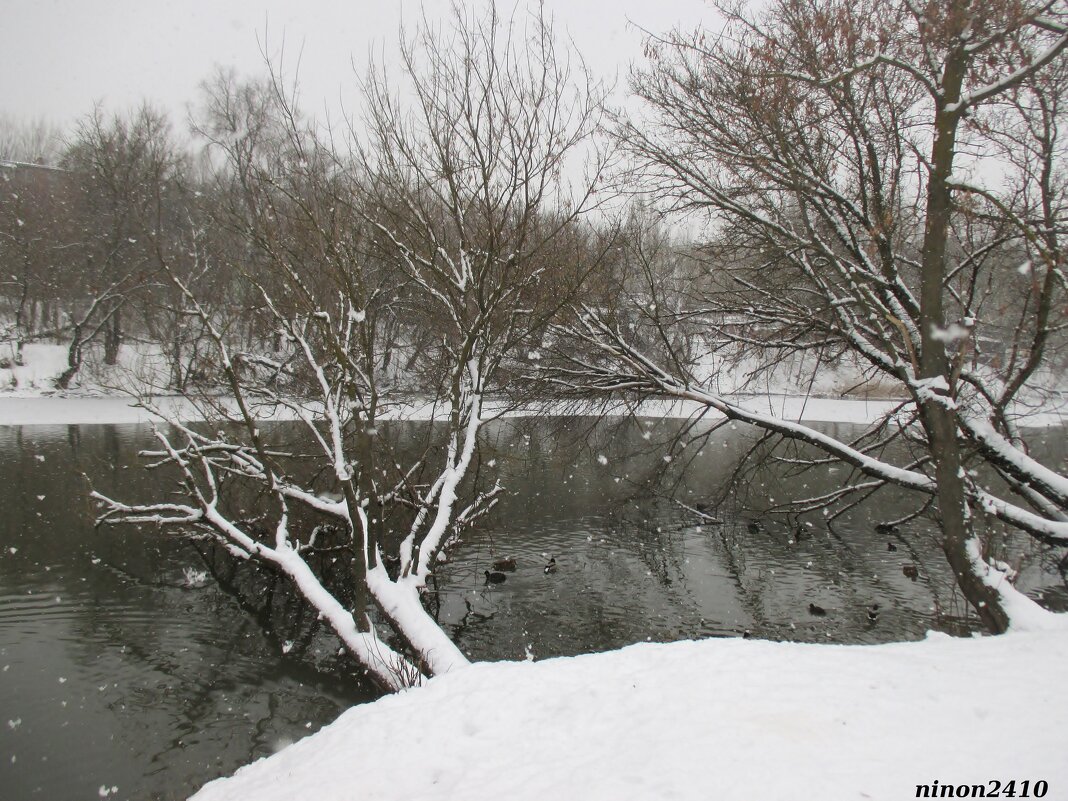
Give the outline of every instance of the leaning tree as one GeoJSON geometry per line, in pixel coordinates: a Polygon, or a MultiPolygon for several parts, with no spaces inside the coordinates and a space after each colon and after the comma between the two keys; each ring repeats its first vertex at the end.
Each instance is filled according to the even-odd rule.
{"type": "Polygon", "coordinates": [[[559,332],[569,344],[548,374],[572,391],[629,392],[683,399],[791,442],[807,442],[855,470],[849,487],[806,503],[809,510],[895,485],[919,492],[922,506],[937,507],[942,548],[964,595],[991,631],[1005,630],[1016,596],[989,563],[973,524],[976,513],[995,518],[1057,548],[1068,545],[1068,476],[1036,457],[1020,417],[1048,400],[1063,360],[1065,340],[1065,201],[1063,120],[1068,14],[1064,2],[861,0],[776,0],[751,13],[734,4],[721,6],[722,29],[649,39],[647,65],[631,78],[640,107],[617,127],[620,140],[634,158],[635,178],[655,203],[709,222],[705,276],[693,282],[683,307],[625,315],[604,306],[581,306],[559,332]],[[910,400],[899,413],[854,441],[841,440],[790,420],[758,412],[714,391],[708,353],[739,348],[771,365],[785,354],[847,353],[910,400]],[[894,437],[908,440],[913,458],[895,461],[885,446],[894,437]]]}
{"type": "Polygon", "coordinates": [[[210,86],[207,117],[199,127],[219,156],[217,227],[238,238],[240,246],[204,255],[229,262],[244,309],[215,307],[170,270],[185,313],[195,316],[214,346],[214,364],[224,392],[199,400],[230,424],[200,427],[178,423],[156,433],[162,448],[152,454],[155,469],[173,471],[183,500],[134,505],[99,495],[102,522],[154,523],[216,540],[237,558],[255,560],[288,577],[378,683],[393,689],[466,665],[468,661],[423,607],[426,584],[451,539],[493,507],[501,487],[472,479],[480,427],[495,414],[486,398],[502,388],[526,342],[539,342],[547,322],[583,281],[585,267],[556,257],[553,243],[579,238],[604,161],[590,145],[601,115],[603,92],[573,55],[559,50],[550,25],[540,13],[503,20],[491,5],[481,14],[455,8],[449,24],[437,29],[425,19],[413,38],[402,42],[399,83],[373,68],[364,82],[365,114],[349,125],[347,149],[303,118],[281,81],[246,87],[224,76],[210,86]],[[416,403],[442,423],[428,427],[422,453],[408,457],[389,445],[388,422],[416,403]],[[354,592],[335,596],[314,566],[322,556],[346,559],[354,592]],[[267,426],[262,418],[279,412],[301,423],[304,445],[288,446],[291,429],[267,426]],[[389,645],[376,633],[375,621],[388,624],[395,637],[389,645]],[[262,331],[259,342],[238,335],[238,329],[262,331]]]}

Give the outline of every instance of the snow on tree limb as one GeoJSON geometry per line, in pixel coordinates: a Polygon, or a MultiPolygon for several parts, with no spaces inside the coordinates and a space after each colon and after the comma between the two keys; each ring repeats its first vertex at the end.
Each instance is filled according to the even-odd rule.
{"type": "MultiPolygon", "coordinates": [[[[729,399],[682,381],[662,369],[632,345],[594,310],[587,307],[579,312],[577,324],[567,329],[571,336],[581,339],[603,352],[609,361],[602,367],[571,357],[572,367],[551,368],[547,373],[548,380],[567,389],[619,392],[638,392],[692,401],[712,409],[728,417],[786,437],[808,443],[874,478],[929,495],[937,491],[933,479],[921,472],[899,467],[851,447],[834,437],[800,423],[753,411],[729,399]]],[[[1008,502],[970,484],[967,492],[977,508],[1047,542],[1068,545],[1068,521],[1049,519],[1008,502]]],[[[989,448],[998,449],[1019,474],[1030,478],[1033,485],[1063,487],[1064,479],[1014,449],[995,434],[972,421],[976,437],[985,436],[989,448]]]]}

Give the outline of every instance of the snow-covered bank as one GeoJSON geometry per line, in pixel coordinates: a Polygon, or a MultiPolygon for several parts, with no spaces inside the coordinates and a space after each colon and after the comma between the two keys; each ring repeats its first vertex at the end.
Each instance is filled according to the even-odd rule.
{"type": "MultiPolygon", "coordinates": [[[[158,418],[127,396],[59,396],[25,397],[0,395],[0,425],[85,424],[130,424],[147,422],[158,418]]],[[[748,403],[766,409],[771,404],[791,415],[809,422],[869,423],[894,405],[890,402],[882,401],[787,398],[754,399],[748,403]]],[[[166,414],[187,422],[201,419],[200,413],[192,403],[179,396],[154,397],[153,402],[166,414]]],[[[698,411],[696,405],[676,403],[647,403],[639,410],[639,414],[657,417],[688,417],[698,411]]],[[[435,416],[435,408],[429,404],[414,404],[387,412],[384,416],[389,419],[428,420],[435,416]]],[[[507,412],[506,416],[546,415],[553,414],[553,409],[542,408],[507,412]]],[[[265,415],[271,419],[293,419],[285,410],[275,410],[282,412],[265,415]]],[[[574,414],[576,409],[570,406],[556,413],[574,414]]],[[[615,412],[621,414],[626,411],[621,407],[615,412]]]]}
{"type": "MultiPolygon", "coordinates": [[[[99,353],[92,349],[86,354],[86,361],[73,379],[71,392],[82,395],[114,395],[125,391],[149,391],[149,388],[167,386],[168,369],[166,361],[158,346],[148,343],[138,343],[120,347],[117,364],[109,366],[101,362],[99,353]]],[[[0,392],[22,397],[38,397],[55,391],[56,380],[68,367],[69,343],[59,344],[33,342],[25,345],[22,364],[12,365],[14,353],[9,343],[0,346],[0,371],[0,392]]]]}
{"type": "MultiPolygon", "coordinates": [[[[0,395],[0,425],[99,424],[133,424],[159,419],[129,396],[63,396],[57,395],[33,397],[0,395]]],[[[751,409],[767,412],[772,411],[785,419],[811,423],[838,423],[863,424],[872,422],[897,406],[897,402],[859,399],[834,399],[787,396],[745,397],[741,403],[751,409]]],[[[664,418],[688,418],[702,411],[696,404],[676,402],[647,402],[635,411],[641,416],[664,418]]],[[[187,422],[202,419],[202,415],[193,403],[180,396],[159,396],[151,402],[168,416],[187,422]]],[[[381,416],[385,419],[429,420],[442,411],[440,407],[417,403],[387,411],[381,416]]],[[[581,413],[576,407],[570,405],[556,409],[546,406],[523,410],[509,410],[502,415],[510,417],[581,413]]],[[[1068,415],[1059,410],[1053,410],[1021,421],[1028,426],[1056,426],[1068,423],[1068,415]]],[[[294,419],[294,415],[282,408],[263,414],[264,419],[294,419]]],[[[622,406],[608,410],[608,414],[629,414],[631,410],[622,406]]],[[[502,413],[491,403],[487,403],[487,416],[502,413]]],[[[719,419],[719,414],[706,410],[707,420],[719,419]]],[[[603,407],[597,407],[597,413],[604,412],[603,407]]]]}
{"type": "Polygon", "coordinates": [[[318,733],[199,791],[194,801],[288,801],[293,798],[336,799],[597,799],[803,800],[915,798],[917,784],[981,784],[1046,780],[1049,798],[1068,798],[1068,761],[1064,756],[1064,733],[1068,724],[1068,699],[1060,684],[1068,659],[1068,625],[1050,615],[1053,629],[968,640],[933,634],[924,642],[869,646],[840,646],[775,643],[736,639],[635,646],[614,652],[533,663],[485,663],[433,680],[426,686],[350,710],[318,733]]]}
{"type": "MultiPolygon", "coordinates": [[[[32,397],[0,394],[0,425],[79,424],[107,423],[114,424],[140,423],[156,419],[148,410],[137,406],[135,400],[128,396],[66,396],[56,395],[32,397]]],[[[765,411],[772,409],[793,419],[815,422],[863,423],[872,421],[896,405],[889,401],[780,397],[746,398],[746,404],[765,411]]],[[[151,401],[166,414],[187,422],[201,419],[200,413],[193,403],[179,396],[160,396],[151,401]]],[[[654,417],[688,417],[700,411],[696,404],[648,402],[638,410],[639,414],[654,417]]],[[[388,419],[428,420],[441,411],[441,407],[417,403],[387,411],[384,416],[388,419]]],[[[571,405],[557,409],[544,406],[527,410],[513,410],[505,412],[506,416],[574,414],[577,409],[571,405]]],[[[292,419],[293,415],[282,409],[275,409],[263,416],[272,419],[292,419]]],[[[487,402],[487,413],[490,417],[502,410],[487,402]]],[[[622,415],[628,411],[621,406],[613,412],[622,415]]]]}
{"type": "MultiPolygon", "coordinates": [[[[67,346],[32,342],[26,346],[24,366],[0,368],[0,425],[75,424],[125,424],[146,422],[155,419],[151,413],[134,405],[133,395],[151,395],[167,383],[166,364],[158,348],[142,343],[121,348],[119,364],[111,368],[95,363],[84,366],[73,390],[57,393],[53,388],[56,377],[66,368],[67,346]]],[[[711,375],[709,381],[728,398],[754,411],[797,422],[867,424],[897,408],[901,401],[870,395],[879,386],[855,386],[861,377],[841,366],[826,370],[817,384],[808,383],[811,393],[797,391],[797,381],[783,375],[763,393],[745,393],[727,373],[711,375]],[[850,395],[838,396],[844,386],[850,389],[850,395]]],[[[1068,394],[1050,393],[1038,410],[1020,408],[1020,427],[1060,426],[1068,422],[1068,394]]],[[[662,418],[688,418],[703,411],[708,419],[718,419],[719,415],[694,403],[674,401],[646,401],[636,412],[641,415],[662,418]]],[[[203,418],[194,404],[180,397],[161,395],[153,400],[165,414],[189,423],[203,418]]],[[[383,416],[394,419],[429,420],[442,411],[438,406],[418,402],[389,409],[383,416]]],[[[580,412],[574,405],[543,404],[524,410],[508,410],[505,416],[570,415],[580,412]]],[[[276,408],[260,411],[263,419],[296,419],[291,410],[276,408]]],[[[502,413],[503,406],[487,400],[485,412],[488,417],[502,413]]],[[[609,410],[609,414],[631,414],[631,408],[621,404],[609,410]]],[[[602,414],[605,407],[598,405],[589,413],[602,414]]]]}
{"type": "MultiPolygon", "coordinates": [[[[147,410],[138,406],[132,398],[124,395],[110,396],[49,395],[33,397],[0,394],[0,425],[87,424],[128,424],[148,422],[156,418],[147,410]]],[[[838,399],[774,395],[770,396],[750,396],[738,399],[743,405],[756,411],[775,414],[789,420],[813,423],[840,423],[863,424],[876,420],[898,406],[898,401],[842,398],[838,399]]],[[[647,402],[635,411],[640,415],[661,418],[687,418],[700,413],[701,407],[693,403],[671,402],[647,402]]],[[[158,396],[152,402],[168,415],[187,422],[203,419],[194,404],[180,396],[158,396]]],[[[392,409],[382,416],[387,419],[429,420],[442,411],[440,406],[418,403],[392,409]]],[[[1019,421],[1022,427],[1057,426],[1068,423],[1068,409],[1054,408],[1019,421]]],[[[556,407],[548,406],[503,412],[505,416],[576,414],[582,411],[571,405],[556,407]]],[[[293,414],[281,408],[263,414],[266,419],[293,419],[293,414]]],[[[501,413],[501,407],[487,401],[487,417],[501,413]]],[[[621,405],[607,410],[613,414],[631,413],[629,409],[621,405]]],[[[718,413],[705,409],[708,420],[719,419],[718,413]]],[[[597,406],[596,413],[603,412],[603,407],[597,406]]]]}
{"type": "MultiPolygon", "coordinates": [[[[66,397],[57,396],[25,397],[0,395],[0,425],[68,425],[91,424],[132,424],[148,422],[157,418],[145,408],[137,406],[132,398],[124,396],[85,397],[78,396],[66,397]]],[[[158,406],[169,415],[174,415],[180,419],[195,419],[196,415],[193,405],[178,395],[154,399],[158,406]]]]}

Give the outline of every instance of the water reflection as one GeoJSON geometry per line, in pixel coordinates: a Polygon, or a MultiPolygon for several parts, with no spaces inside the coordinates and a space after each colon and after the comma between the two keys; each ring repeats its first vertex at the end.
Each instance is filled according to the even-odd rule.
{"type": "Polygon", "coordinates": [[[249,614],[221,584],[190,585],[187,571],[206,570],[201,554],[190,543],[153,531],[92,528],[92,512],[85,497],[85,472],[100,489],[138,499],[149,498],[151,478],[137,467],[136,450],[146,444],[148,432],[134,426],[0,428],[0,612],[0,785],[6,798],[95,798],[100,787],[118,786],[117,798],[183,799],[200,784],[320,727],[350,705],[375,696],[349,673],[333,669],[333,643],[308,644],[323,651],[322,663],[283,653],[280,637],[249,614]]]}
{"type": "MultiPolygon", "coordinates": [[[[7,798],[93,798],[101,786],[118,786],[118,798],[183,798],[199,785],[322,725],[347,706],[375,696],[337,655],[337,643],[286,585],[267,569],[236,564],[214,549],[167,533],[129,528],[93,530],[85,475],[104,493],[136,502],[153,498],[155,477],[138,468],[137,450],[151,443],[148,429],[134,426],[0,427],[0,755],[0,782],[7,798]]],[[[754,443],[750,434],[724,426],[680,449],[675,421],[501,420],[485,430],[480,455],[483,477],[498,469],[508,491],[496,511],[434,572],[429,606],[465,652],[477,659],[537,659],[613,648],[644,640],[740,635],[808,641],[873,642],[921,637],[930,628],[959,631],[973,626],[946,570],[930,523],[918,518],[898,532],[878,532],[873,523],[905,514],[915,499],[889,491],[829,525],[817,515],[799,539],[794,518],[776,518],[766,511],[792,494],[827,492],[844,479],[832,466],[795,476],[789,467],[771,465],[733,494],[728,486],[739,459],[754,443]],[[517,562],[502,584],[487,584],[484,572],[504,556],[517,562]],[[704,517],[695,513],[717,497],[726,501],[704,517]],[[872,603],[880,604],[876,621],[867,614],[872,603]],[[543,570],[555,557],[557,572],[543,570]]],[[[1009,537],[1003,553],[1023,566],[1022,587],[1055,608],[1068,607],[1064,580],[1047,554],[1009,537]]],[[[357,603],[345,552],[334,552],[316,566],[346,602],[357,603]]],[[[425,447],[425,425],[393,425],[382,430],[400,449],[425,447]]],[[[1059,435],[1048,446],[1064,448],[1059,435]]]]}
{"type": "MultiPolygon", "coordinates": [[[[930,520],[918,518],[894,533],[876,529],[876,521],[901,517],[914,507],[916,498],[893,490],[882,491],[872,502],[828,524],[818,515],[806,518],[799,538],[797,518],[772,516],[767,511],[792,496],[819,495],[842,485],[840,470],[830,465],[795,476],[795,467],[769,465],[748,485],[726,493],[739,460],[752,447],[753,435],[725,426],[694,440],[690,450],[665,461],[665,443],[678,441],[679,423],[670,421],[624,421],[593,427],[581,419],[551,423],[521,420],[498,423],[487,437],[509,488],[522,488],[504,498],[492,523],[471,534],[452,560],[438,570],[442,622],[451,627],[462,648],[477,658],[535,658],[613,648],[635,641],[742,635],[805,641],[878,642],[922,637],[929,628],[961,633],[977,627],[948,572],[930,520]],[[515,557],[519,569],[501,585],[485,586],[484,571],[496,556],[515,557]],[[694,514],[714,497],[727,499],[711,516],[694,514]],[[540,570],[549,557],[555,557],[560,570],[548,577],[540,570]],[[880,605],[874,621],[867,612],[873,604],[880,605]],[[827,615],[812,615],[809,604],[826,611],[827,615]]],[[[1002,543],[1003,554],[1024,569],[1019,586],[1055,608],[1065,585],[1029,541],[1010,537],[1002,543]]]]}

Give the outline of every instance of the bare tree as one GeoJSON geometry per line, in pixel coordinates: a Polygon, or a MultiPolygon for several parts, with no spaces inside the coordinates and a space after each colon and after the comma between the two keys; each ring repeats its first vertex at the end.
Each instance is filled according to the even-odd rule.
{"type": "Polygon", "coordinates": [[[645,110],[619,128],[651,196],[679,211],[708,216],[716,231],[702,296],[675,317],[675,325],[705,325],[708,341],[733,342],[770,359],[832,347],[854,354],[870,371],[908,395],[918,427],[880,425],[856,442],[844,442],[788,420],[758,413],[711,390],[703,359],[671,345],[667,359],[644,350],[634,335],[597,307],[580,308],[566,332],[589,347],[580,359],[571,350],[554,377],[570,389],[626,390],[685,399],[792,440],[805,441],[856,468],[851,490],[821,500],[831,504],[896,483],[937,501],[943,548],[966,598],[993,632],[1009,623],[1011,591],[985,560],[971,515],[988,514],[1051,544],[1068,545],[1068,478],[1032,457],[1017,417],[1039,398],[1063,335],[1064,269],[1064,190],[1059,129],[1068,15],[1062,2],[914,3],[907,0],[777,0],[753,16],[732,5],[721,8],[725,28],[718,33],[675,34],[648,42],[649,65],[632,79],[645,110]],[[887,436],[907,436],[921,449],[915,462],[895,465],[882,455],[887,436]],[[978,463],[995,469],[1000,484],[974,477],[978,463]],[[1013,297],[1012,284],[1026,286],[1022,302],[1013,297]]]}
{"type": "Polygon", "coordinates": [[[376,235],[376,253],[405,275],[418,300],[406,308],[439,337],[440,345],[418,356],[441,383],[450,421],[446,465],[428,492],[417,498],[420,511],[402,547],[402,572],[414,588],[422,585],[444,537],[457,489],[471,462],[476,433],[485,417],[483,404],[506,360],[539,331],[581,283],[589,266],[556,262],[555,242],[593,208],[593,192],[606,160],[595,152],[588,172],[570,180],[569,160],[581,157],[597,128],[604,95],[580,63],[574,74],[567,54],[558,54],[551,29],[541,16],[506,23],[492,6],[481,18],[455,8],[450,31],[435,31],[428,23],[401,49],[405,86],[411,100],[394,93],[383,75],[373,71],[367,83],[369,140],[359,149],[359,165],[368,178],[363,213],[376,235]]]}
{"type": "Polygon", "coordinates": [[[61,129],[44,119],[20,120],[3,113],[0,117],[0,161],[4,162],[55,166],[61,154],[63,138],[61,129]]]}
{"type": "Polygon", "coordinates": [[[56,332],[59,311],[55,304],[59,266],[66,258],[63,232],[69,232],[65,222],[71,197],[69,174],[56,166],[62,142],[59,129],[42,120],[23,122],[0,115],[0,259],[5,267],[0,283],[0,295],[5,301],[4,318],[0,328],[0,341],[13,343],[11,362],[22,364],[24,345],[36,337],[56,332]]]}
{"type": "Polygon", "coordinates": [[[218,221],[241,240],[227,267],[244,287],[245,316],[262,338],[242,340],[234,329],[235,314],[210,307],[175,271],[164,268],[211,340],[226,398],[200,398],[238,426],[208,435],[182,424],[160,433],[156,466],[176,471],[184,502],[133,506],[99,495],[103,522],[154,522],[213,538],[238,557],[263,562],[286,576],[329,623],[350,652],[382,686],[394,689],[465,665],[468,661],[422,607],[427,581],[452,537],[492,509],[501,487],[472,479],[480,427],[492,414],[485,405],[525,343],[539,340],[548,320],[581,283],[589,265],[560,263],[551,243],[580,226],[604,159],[594,154],[590,173],[570,170],[572,156],[581,161],[598,124],[603,92],[557,48],[548,21],[539,15],[508,22],[492,6],[477,16],[456,9],[446,30],[424,26],[402,48],[402,95],[375,69],[365,81],[367,135],[354,133],[348,153],[302,117],[282,80],[246,87],[224,76],[210,85],[209,116],[199,127],[221,157],[218,221]],[[446,425],[428,428],[426,452],[403,465],[381,427],[415,402],[441,411],[446,425]],[[325,549],[348,553],[361,598],[344,607],[310,566],[309,556],[325,549]],[[307,462],[261,419],[280,410],[299,421],[320,470],[309,479],[307,462]],[[241,486],[263,498],[254,515],[239,516],[226,502],[241,486]],[[400,647],[390,647],[376,634],[375,619],[389,623],[400,647]]]}
{"type": "Polygon", "coordinates": [[[116,364],[123,337],[123,309],[133,291],[142,286],[159,269],[157,249],[169,186],[178,168],[179,157],[169,135],[169,123],[162,114],[144,106],[128,117],[117,115],[109,118],[99,106],[81,122],[63,157],[63,165],[71,177],[71,198],[67,209],[70,240],[64,242],[69,256],[63,268],[63,284],[72,299],[69,325],[71,334],[67,369],[56,379],[59,388],[66,388],[81,368],[85,347],[99,337],[103,337],[105,364],[116,364]]]}
{"type": "Polygon", "coordinates": [[[5,272],[0,281],[0,296],[4,301],[4,318],[0,328],[0,340],[13,344],[12,362],[22,364],[24,345],[36,337],[58,333],[58,310],[56,303],[61,266],[69,258],[66,239],[69,232],[65,219],[70,197],[70,176],[63,170],[50,166],[18,162],[0,163],[0,254],[5,272]]]}

